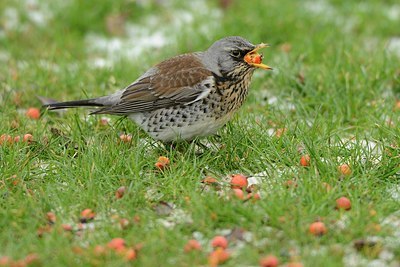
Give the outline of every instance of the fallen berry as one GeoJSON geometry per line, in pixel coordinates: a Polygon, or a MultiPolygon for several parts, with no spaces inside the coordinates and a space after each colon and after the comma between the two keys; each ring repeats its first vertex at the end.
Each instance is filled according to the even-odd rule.
{"type": "Polygon", "coordinates": [[[7,256],[3,256],[1,257],[0,258],[0,266],[9,266],[11,262],[11,259],[7,256]]]}
{"type": "Polygon", "coordinates": [[[129,261],[135,260],[136,258],[136,252],[133,248],[129,248],[124,252],[125,256],[125,259],[129,261]]]}
{"type": "Polygon", "coordinates": [[[111,240],[107,245],[107,247],[116,251],[119,251],[125,249],[125,240],[122,238],[115,238],[111,240]]]}
{"type": "Polygon", "coordinates": [[[336,208],[339,209],[350,210],[351,208],[351,202],[348,198],[344,197],[341,197],[336,200],[336,208]]]}
{"type": "Polygon", "coordinates": [[[249,193],[246,198],[248,200],[252,199],[254,201],[259,200],[261,198],[259,194],[257,193],[249,193]]]}
{"type": "Polygon", "coordinates": [[[131,142],[132,138],[132,136],[130,135],[125,134],[121,134],[120,136],[120,140],[124,143],[128,143],[131,142]]]}
{"type": "Polygon", "coordinates": [[[241,200],[245,199],[244,198],[244,193],[242,189],[240,189],[234,188],[236,189],[232,189],[232,191],[235,197],[236,197],[241,200]]]}
{"type": "Polygon", "coordinates": [[[11,135],[6,134],[2,134],[0,137],[0,145],[7,144],[11,144],[13,143],[13,139],[11,135]]]}
{"type": "Polygon", "coordinates": [[[56,215],[52,212],[47,212],[46,216],[47,220],[50,224],[54,224],[56,221],[56,215]]]}
{"type": "Polygon", "coordinates": [[[82,223],[87,223],[89,221],[94,219],[95,215],[95,213],[90,209],[85,209],[81,212],[81,216],[80,221],[82,223]]]}
{"type": "Polygon", "coordinates": [[[309,230],[310,233],[316,236],[321,236],[327,233],[327,230],[324,223],[317,221],[319,222],[314,222],[310,225],[309,230]]]}
{"type": "Polygon", "coordinates": [[[226,249],[228,246],[228,240],[223,236],[216,236],[212,239],[211,243],[212,247],[220,247],[224,249],[226,249]]]}
{"type": "Polygon", "coordinates": [[[156,168],[160,169],[158,170],[163,170],[167,167],[169,166],[170,162],[169,158],[168,158],[164,156],[160,156],[155,164],[156,168]]]}
{"type": "Polygon", "coordinates": [[[15,136],[13,140],[15,142],[13,143],[18,143],[21,139],[21,137],[19,136],[15,136]]]}
{"type": "Polygon", "coordinates": [[[38,120],[40,117],[40,110],[37,108],[29,108],[26,113],[26,115],[28,118],[38,120]]]}
{"type": "Polygon", "coordinates": [[[210,184],[216,184],[218,183],[217,179],[216,179],[212,177],[208,176],[202,180],[201,183],[210,184]]]}
{"type": "Polygon", "coordinates": [[[218,248],[210,253],[208,258],[209,266],[214,267],[218,266],[218,265],[223,263],[227,261],[230,257],[230,255],[227,251],[220,247],[218,247],[218,248]]]}
{"type": "Polygon", "coordinates": [[[278,128],[277,130],[276,128],[275,135],[275,136],[279,138],[284,134],[287,132],[287,128],[278,128]]]}
{"type": "Polygon", "coordinates": [[[25,257],[23,261],[26,265],[30,265],[34,263],[39,261],[39,257],[36,253],[33,253],[29,254],[25,257]]]}
{"type": "Polygon", "coordinates": [[[74,229],[73,228],[70,224],[62,224],[61,227],[62,227],[64,231],[70,232],[74,229]]]}
{"type": "Polygon", "coordinates": [[[310,166],[310,157],[307,153],[306,155],[302,155],[300,159],[300,165],[304,167],[310,166]]]}
{"type": "Polygon", "coordinates": [[[189,252],[195,250],[200,250],[202,249],[200,244],[197,240],[193,239],[189,240],[185,245],[184,248],[184,252],[189,252]]]}
{"type": "Polygon", "coordinates": [[[233,175],[230,182],[232,190],[233,189],[241,189],[246,188],[248,184],[247,177],[241,174],[237,174],[233,175]]]}
{"type": "Polygon", "coordinates": [[[33,136],[30,134],[25,134],[23,137],[23,142],[31,143],[33,140],[33,136]]]}
{"type": "Polygon", "coordinates": [[[350,166],[347,164],[343,164],[338,167],[339,172],[343,175],[347,175],[346,176],[351,174],[352,172],[350,166]]]}
{"type": "Polygon", "coordinates": [[[115,193],[115,197],[118,199],[122,198],[124,196],[126,189],[126,187],[124,186],[122,186],[118,188],[115,193]]]}
{"type": "Polygon", "coordinates": [[[269,255],[260,259],[259,263],[260,267],[274,267],[278,266],[279,262],[278,258],[273,255],[269,255]]]}

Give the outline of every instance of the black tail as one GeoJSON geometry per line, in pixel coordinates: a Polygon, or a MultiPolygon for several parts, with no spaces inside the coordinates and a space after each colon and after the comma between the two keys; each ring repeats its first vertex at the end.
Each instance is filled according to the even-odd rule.
{"type": "Polygon", "coordinates": [[[49,110],[63,109],[67,108],[86,107],[99,107],[104,106],[103,104],[96,102],[96,99],[88,99],[84,100],[71,101],[63,102],[59,102],[44,104],[43,107],[48,109],[49,110]]]}

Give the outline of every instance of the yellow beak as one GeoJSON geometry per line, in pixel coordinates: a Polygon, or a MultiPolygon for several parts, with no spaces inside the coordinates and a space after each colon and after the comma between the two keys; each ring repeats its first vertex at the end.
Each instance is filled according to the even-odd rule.
{"type": "Polygon", "coordinates": [[[255,49],[254,49],[248,53],[244,56],[244,61],[250,65],[255,67],[267,70],[272,70],[272,68],[262,63],[263,55],[258,53],[257,51],[270,45],[262,43],[257,45],[256,45],[255,49]]]}

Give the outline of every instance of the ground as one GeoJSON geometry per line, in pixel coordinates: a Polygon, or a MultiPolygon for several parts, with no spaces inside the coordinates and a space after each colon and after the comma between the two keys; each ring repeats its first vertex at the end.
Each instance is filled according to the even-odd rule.
{"type": "Polygon", "coordinates": [[[304,266],[398,266],[400,262],[400,126],[400,38],[399,34],[400,8],[398,1],[339,1],[335,0],[301,1],[127,1],[84,1],[5,0],[0,3],[0,221],[0,265],[25,266],[126,266],[194,266],[223,264],[227,266],[258,266],[263,256],[274,255],[283,266],[298,263],[304,266]],[[42,97],[63,100],[79,99],[109,94],[124,87],[157,62],[180,53],[204,50],[215,40],[228,35],[240,35],[255,43],[267,42],[272,46],[264,50],[264,62],[275,69],[271,72],[256,70],[247,102],[231,122],[215,136],[199,140],[203,145],[183,144],[168,148],[150,138],[129,120],[115,117],[90,116],[82,109],[56,113],[40,109],[42,97]],[[249,188],[232,189],[230,182],[234,174],[245,175],[249,188]],[[214,236],[224,236],[228,242],[227,248],[212,248],[214,236]],[[336,201],[343,196],[352,203],[350,209],[338,208],[336,201]]]}

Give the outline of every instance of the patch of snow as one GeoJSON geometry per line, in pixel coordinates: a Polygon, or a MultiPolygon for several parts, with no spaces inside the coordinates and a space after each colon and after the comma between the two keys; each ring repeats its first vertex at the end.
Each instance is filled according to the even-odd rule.
{"type": "Polygon", "coordinates": [[[398,185],[394,185],[387,189],[387,192],[388,196],[389,196],[394,200],[398,202],[400,202],[400,185],[396,184],[398,185]]]}
{"type": "MultiPolygon", "coordinates": [[[[153,49],[158,49],[175,43],[177,38],[184,32],[188,34],[195,34],[187,30],[201,24],[200,32],[205,35],[211,38],[210,33],[210,29],[218,28],[220,19],[222,17],[221,13],[218,9],[209,7],[205,1],[196,0],[187,2],[185,9],[174,9],[171,7],[165,7],[170,14],[168,24],[162,16],[156,15],[146,16],[140,24],[126,23],[126,37],[115,37],[109,38],[105,36],[91,33],[86,36],[87,49],[88,53],[95,53],[97,57],[89,59],[88,64],[94,68],[111,67],[117,62],[122,59],[132,60],[130,61],[140,60],[144,52],[149,52],[153,49]]],[[[196,34],[199,34],[197,30],[196,34]]]]}
{"type": "Polygon", "coordinates": [[[394,5],[392,6],[391,6],[386,10],[387,16],[390,20],[395,21],[400,19],[400,6],[398,5],[394,5]]]}
{"type": "Polygon", "coordinates": [[[397,56],[400,57],[400,37],[392,37],[388,42],[386,48],[388,52],[392,53],[397,56]]]}

